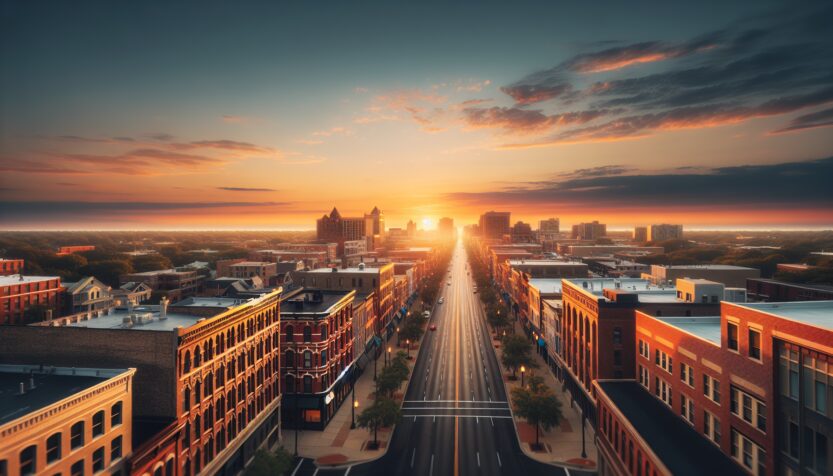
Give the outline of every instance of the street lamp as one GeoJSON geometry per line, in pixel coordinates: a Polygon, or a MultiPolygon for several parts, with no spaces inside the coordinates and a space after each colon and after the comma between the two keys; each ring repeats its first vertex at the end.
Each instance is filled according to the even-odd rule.
{"type": "Polygon", "coordinates": [[[352,418],[351,429],[355,429],[356,428],[355,417],[355,412],[359,405],[359,402],[355,400],[355,395],[353,399],[352,410],[352,418]]]}
{"type": "Polygon", "coordinates": [[[397,327],[396,329],[397,335],[397,346],[401,348],[400,327],[397,327]]]}
{"type": "Polygon", "coordinates": [[[582,424],[581,422],[582,429],[581,427],[582,439],[582,450],[581,457],[586,459],[587,457],[585,446],[585,418],[583,408],[581,410],[581,418],[582,424]]]}
{"type": "Polygon", "coordinates": [[[407,356],[410,361],[410,340],[408,339],[406,339],[407,351],[407,356]]]}
{"type": "Polygon", "coordinates": [[[525,366],[522,365],[520,369],[521,375],[521,386],[524,387],[524,378],[526,369],[525,366]]]}
{"type": "Polygon", "coordinates": [[[392,349],[390,346],[387,348],[387,352],[385,366],[387,366],[388,362],[391,358],[391,353],[392,349]]]}

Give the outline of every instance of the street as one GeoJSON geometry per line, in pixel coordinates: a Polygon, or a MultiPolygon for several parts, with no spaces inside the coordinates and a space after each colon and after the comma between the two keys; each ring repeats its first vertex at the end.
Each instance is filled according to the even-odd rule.
{"type": "MultiPolygon", "coordinates": [[[[537,462],[525,456],[519,445],[499,367],[482,314],[471,276],[467,275],[467,258],[462,243],[458,241],[450,266],[450,277],[446,276],[440,295],[445,302],[437,305],[429,323],[437,326],[437,331],[426,331],[421,350],[406,391],[402,409],[403,419],[397,424],[387,453],[377,460],[353,466],[346,470],[318,470],[318,474],[345,474],[366,475],[387,474],[438,475],[569,474],[563,469],[537,462]]],[[[312,464],[306,464],[296,474],[303,474],[312,464]]]]}

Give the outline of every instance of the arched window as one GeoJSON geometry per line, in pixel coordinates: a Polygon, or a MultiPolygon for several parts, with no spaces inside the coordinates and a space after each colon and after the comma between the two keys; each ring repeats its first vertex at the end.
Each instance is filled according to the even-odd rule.
{"type": "Polygon", "coordinates": [[[20,466],[20,475],[34,475],[37,471],[37,445],[32,445],[27,447],[20,452],[19,460],[20,466]]]}
{"type": "Polygon", "coordinates": [[[183,364],[183,372],[189,372],[191,368],[191,356],[190,351],[186,351],[184,355],[183,364]]]}
{"type": "Polygon", "coordinates": [[[284,367],[286,367],[291,368],[295,366],[295,354],[292,350],[288,350],[285,352],[284,367]]]}
{"type": "Polygon", "coordinates": [[[304,364],[304,368],[310,368],[312,365],[312,352],[308,350],[303,352],[303,357],[304,361],[303,366],[304,364]]]}
{"type": "Polygon", "coordinates": [[[94,437],[99,436],[104,434],[105,428],[105,412],[102,410],[97,412],[93,415],[92,422],[92,436],[94,437]]]}
{"type": "Polygon", "coordinates": [[[284,341],[287,342],[293,342],[294,340],[294,326],[290,325],[286,325],[288,326],[285,326],[285,337],[284,341]]]}
{"type": "Polygon", "coordinates": [[[284,391],[286,393],[295,393],[295,377],[289,374],[285,376],[285,380],[284,391]]]}
{"type": "Polygon", "coordinates": [[[196,346],[194,353],[193,364],[194,368],[199,367],[201,364],[201,350],[199,346],[196,346]]]}
{"type": "Polygon", "coordinates": [[[303,389],[304,393],[312,393],[312,377],[308,375],[305,375],[303,379],[303,389]]]}
{"type": "Polygon", "coordinates": [[[190,410],[191,402],[191,392],[190,388],[186,387],[185,388],[183,392],[183,411],[187,411],[190,410]]]}
{"type": "Polygon", "coordinates": [[[52,434],[47,440],[46,457],[46,463],[51,463],[60,459],[62,455],[62,434],[60,432],[52,434]]]}
{"type": "Polygon", "coordinates": [[[111,427],[119,426],[122,422],[122,412],[123,406],[122,402],[117,402],[111,406],[111,427]]]}
{"type": "Polygon", "coordinates": [[[312,340],[312,330],[310,326],[305,326],[303,332],[303,336],[304,342],[311,342],[312,340]]]}
{"type": "Polygon", "coordinates": [[[168,476],[174,476],[174,460],[175,459],[171,458],[166,461],[165,468],[165,475],[168,476]]]}
{"type": "Polygon", "coordinates": [[[321,326],[320,329],[321,336],[321,340],[324,341],[328,338],[328,327],[326,326],[321,326]]]}
{"type": "Polygon", "coordinates": [[[194,403],[195,405],[199,405],[202,396],[201,391],[201,383],[202,382],[198,381],[194,384],[194,403]]]}

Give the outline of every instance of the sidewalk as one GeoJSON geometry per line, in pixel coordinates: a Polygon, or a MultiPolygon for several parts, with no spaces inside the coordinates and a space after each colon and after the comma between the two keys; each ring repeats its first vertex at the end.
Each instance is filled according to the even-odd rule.
{"type": "MultiPolygon", "coordinates": [[[[535,375],[543,377],[545,383],[561,402],[561,407],[564,418],[557,427],[553,427],[548,431],[540,430],[539,439],[544,449],[540,451],[534,451],[531,446],[535,441],[535,428],[519,417],[515,417],[515,422],[522,449],[528,456],[541,462],[572,466],[582,469],[596,469],[597,451],[595,444],[595,434],[591,425],[586,422],[584,431],[586,458],[582,458],[581,414],[577,405],[571,406],[570,394],[562,390],[562,386],[549,369],[548,365],[540,355],[534,354],[540,368],[528,371],[526,376],[535,375]]],[[[515,382],[508,379],[511,373],[506,371],[501,364],[507,393],[511,402],[511,389],[521,386],[520,374],[515,382]]],[[[492,340],[499,361],[501,360],[502,350],[499,346],[499,341],[492,340]]],[[[523,335],[523,331],[519,323],[513,321],[516,333],[523,335]]]]}
{"type": "MultiPolygon", "coordinates": [[[[298,451],[300,457],[313,459],[318,466],[344,466],[376,459],[384,455],[387,450],[387,446],[394,428],[380,428],[378,432],[379,448],[375,450],[366,449],[367,444],[373,439],[372,433],[365,428],[350,429],[351,421],[352,399],[348,396],[323,431],[299,430],[298,451]]],[[[359,405],[356,409],[356,416],[373,401],[374,386],[374,363],[370,360],[363,373],[355,383],[355,398],[359,405]]],[[[284,428],[282,444],[291,454],[294,450],[295,440],[295,430],[291,428],[284,428]]],[[[383,349],[392,348],[391,355],[395,355],[398,350],[407,350],[404,346],[400,348],[396,345],[396,333],[383,345],[383,349]]],[[[410,354],[414,358],[407,363],[412,371],[420,348],[412,343],[410,354]]],[[[379,372],[383,369],[385,360],[384,353],[380,353],[377,363],[379,372]]],[[[396,400],[401,400],[408,382],[407,381],[396,395],[396,400]]]]}

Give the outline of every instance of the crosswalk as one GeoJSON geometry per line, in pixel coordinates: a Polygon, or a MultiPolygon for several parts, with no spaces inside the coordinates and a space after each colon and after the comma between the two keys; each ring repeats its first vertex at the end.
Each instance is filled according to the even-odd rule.
{"type": "Polygon", "coordinates": [[[512,417],[508,402],[502,401],[443,400],[405,400],[402,406],[402,418],[451,418],[455,417],[464,418],[501,418],[511,419],[512,417]]]}

